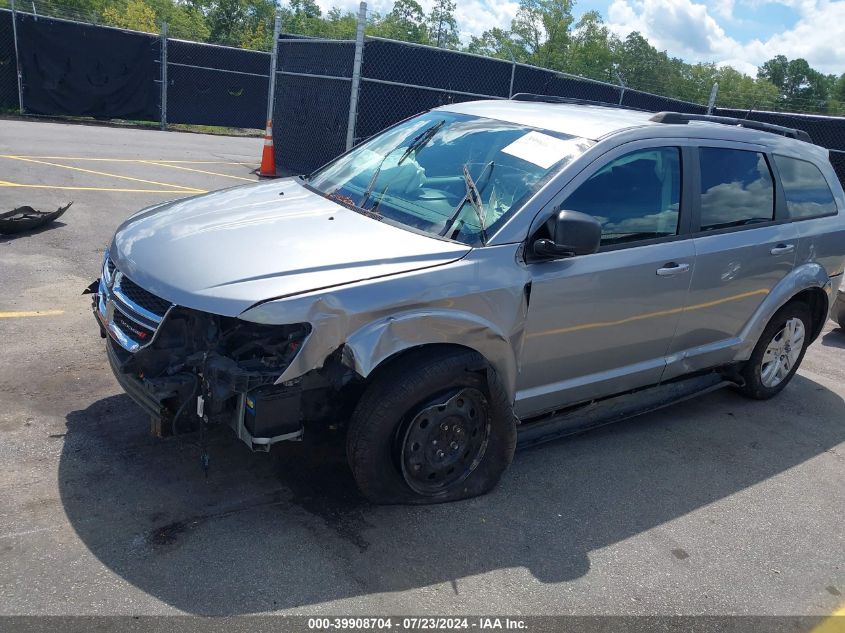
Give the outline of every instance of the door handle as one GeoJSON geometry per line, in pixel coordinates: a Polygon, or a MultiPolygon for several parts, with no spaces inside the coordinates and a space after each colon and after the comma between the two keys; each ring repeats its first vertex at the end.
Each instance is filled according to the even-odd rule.
{"type": "Polygon", "coordinates": [[[795,246],[792,244],[779,244],[770,250],[771,254],[774,255],[788,254],[793,252],[795,250],[795,246]]]}
{"type": "Polygon", "coordinates": [[[664,267],[657,269],[656,273],[658,276],[665,277],[686,273],[690,270],[690,264],[684,263],[680,264],[673,262],[671,262],[664,265],[664,267]]]}

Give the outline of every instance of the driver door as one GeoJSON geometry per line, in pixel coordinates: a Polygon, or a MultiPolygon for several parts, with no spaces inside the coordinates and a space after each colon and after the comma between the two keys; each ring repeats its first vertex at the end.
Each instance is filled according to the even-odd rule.
{"type": "MultiPolygon", "coordinates": [[[[559,208],[592,214],[602,225],[602,245],[596,254],[552,261],[536,260],[525,263],[533,280],[516,399],[517,415],[525,417],[659,382],[680,317],[686,304],[696,255],[686,225],[689,214],[684,206],[682,166],[686,150],[675,140],[665,145],[653,141],[629,143],[602,156],[564,188],[545,214],[559,208]]],[[[529,240],[529,246],[542,233],[542,229],[529,240]]]]}

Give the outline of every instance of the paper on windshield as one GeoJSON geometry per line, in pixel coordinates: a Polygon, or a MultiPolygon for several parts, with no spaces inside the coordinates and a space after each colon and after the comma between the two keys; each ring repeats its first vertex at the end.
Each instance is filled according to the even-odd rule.
{"type": "Polygon", "coordinates": [[[570,142],[536,131],[532,131],[527,133],[501,150],[502,152],[516,157],[536,165],[542,168],[547,169],[570,154],[573,150],[570,142]]]}

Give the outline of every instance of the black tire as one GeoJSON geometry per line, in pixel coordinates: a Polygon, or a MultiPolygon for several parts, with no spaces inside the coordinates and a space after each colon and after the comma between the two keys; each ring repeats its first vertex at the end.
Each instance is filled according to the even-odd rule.
{"type": "MultiPolygon", "coordinates": [[[[479,496],[493,489],[512,460],[516,444],[516,420],[507,392],[497,374],[479,354],[468,350],[432,346],[403,356],[379,371],[359,401],[351,418],[347,439],[347,457],[357,485],[366,498],[377,504],[433,504],[479,496]],[[473,429],[471,438],[467,434],[461,439],[473,442],[471,460],[463,453],[466,446],[450,443],[459,453],[445,457],[454,460],[459,472],[441,473],[443,488],[420,490],[421,483],[416,480],[428,471],[410,473],[410,468],[420,469],[419,463],[408,467],[410,458],[426,459],[409,455],[411,429],[418,433],[429,412],[445,409],[446,403],[453,408],[459,405],[467,409],[467,429],[473,429]],[[463,394],[468,394],[469,402],[481,402],[480,406],[471,408],[473,419],[469,420],[469,406],[464,404],[463,394]],[[478,439],[478,430],[483,428],[485,440],[478,439]]],[[[426,433],[442,433],[439,429],[448,428],[447,420],[459,420],[452,424],[452,432],[464,432],[460,416],[435,423],[426,433]]],[[[419,450],[420,444],[414,441],[414,451],[419,450]]]]}
{"type": "Polygon", "coordinates": [[[791,380],[801,363],[811,339],[812,321],[810,309],[805,303],[798,301],[793,301],[780,308],[772,318],[764,330],[749,359],[745,364],[740,373],[746,384],[739,388],[740,393],[752,399],[765,400],[772,398],[785,388],[791,380]],[[773,386],[767,386],[763,383],[762,370],[763,357],[767,348],[774,338],[785,326],[788,320],[795,318],[801,319],[804,326],[804,336],[800,353],[787,374],[779,383],[773,386]]]}

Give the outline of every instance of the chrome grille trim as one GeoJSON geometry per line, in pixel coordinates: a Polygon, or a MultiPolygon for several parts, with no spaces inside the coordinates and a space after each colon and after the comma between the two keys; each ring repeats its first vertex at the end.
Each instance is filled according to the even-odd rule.
{"type": "MultiPolygon", "coordinates": [[[[123,281],[123,274],[116,274],[111,290],[113,297],[117,299],[122,306],[125,307],[133,313],[147,321],[147,325],[143,321],[139,321],[139,324],[155,329],[161,322],[169,309],[166,310],[164,314],[160,315],[148,310],[131,299],[124,293],[121,285],[123,281]]],[[[126,313],[125,309],[120,311],[126,313]]],[[[132,319],[137,321],[139,319],[132,319]]]]}
{"type": "Polygon", "coordinates": [[[160,326],[174,306],[145,290],[124,276],[114,265],[107,252],[103,267],[103,275],[98,286],[97,315],[103,325],[117,343],[126,350],[133,353],[153,343],[157,336],[160,326]],[[137,286],[136,295],[139,291],[147,294],[153,300],[160,302],[161,307],[168,306],[163,314],[158,314],[137,303],[123,291],[122,284],[124,279],[137,286]],[[141,337],[130,329],[136,325],[138,330],[149,333],[148,337],[141,337]],[[120,327],[115,318],[115,312],[118,312],[121,318],[129,322],[120,327]]]}

